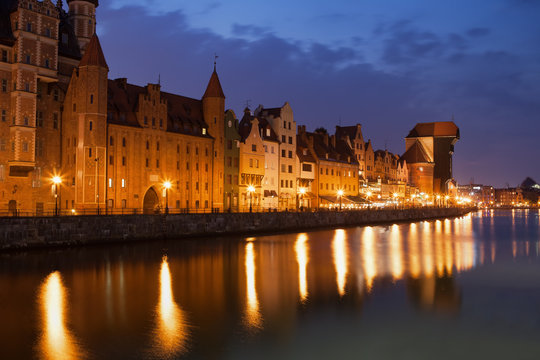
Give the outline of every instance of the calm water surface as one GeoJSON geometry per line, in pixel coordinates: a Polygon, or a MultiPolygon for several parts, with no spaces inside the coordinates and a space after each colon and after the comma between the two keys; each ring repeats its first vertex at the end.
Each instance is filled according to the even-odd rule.
{"type": "Polygon", "coordinates": [[[0,359],[277,359],[540,359],[540,222],[539,211],[483,211],[461,218],[384,226],[351,228],[249,238],[231,238],[168,242],[0,255],[0,359]]]}

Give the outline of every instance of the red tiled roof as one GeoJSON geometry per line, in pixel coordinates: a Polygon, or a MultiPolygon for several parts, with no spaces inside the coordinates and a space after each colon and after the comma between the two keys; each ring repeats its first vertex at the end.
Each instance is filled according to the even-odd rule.
{"type": "Polygon", "coordinates": [[[108,69],[108,66],[105,59],[98,37],[95,33],[91,39],[86,48],[85,53],[80,62],[78,66],[89,66],[91,65],[104,67],[108,69]]]}
{"type": "Polygon", "coordinates": [[[459,129],[454,122],[450,121],[445,122],[418,123],[417,123],[407,136],[407,138],[415,137],[436,136],[453,136],[459,138],[459,129]]]}
{"type": "Polygon", "coordinates": [[[205,92],[203,96],[203,98],[212,97],[225,98],[225,96],[222,89],[217,73],[214,69],[214,71],[212,74],[205,92]]]}

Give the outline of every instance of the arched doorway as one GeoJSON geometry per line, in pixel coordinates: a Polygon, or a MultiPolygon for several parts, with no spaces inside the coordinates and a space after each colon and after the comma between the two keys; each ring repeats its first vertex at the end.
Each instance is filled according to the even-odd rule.
{"type": "Polygon", "coordinates": [[[10,200],[8,203],[8,207],[9,215],[14,216],[18,215],[17,214],[17,201],[15,200],[10,200]]]}
{"type": "Polygon", "coordinates": [[[146,193],[144,197],[143,204],[143,213],[146,214],[151,214],[156,213],[159,207],[159,198],[155,190],[151,187],[146,193]]]}

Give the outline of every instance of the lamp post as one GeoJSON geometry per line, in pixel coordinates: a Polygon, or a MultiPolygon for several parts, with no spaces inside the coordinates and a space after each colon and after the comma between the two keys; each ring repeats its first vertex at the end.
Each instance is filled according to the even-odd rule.
{"type": "Polygon", "coordinates": [[[416,194],[412,194],[411,196],[412,200],[412,206],[414,209],[415,203],[416,194]]]}
{"type": "Polygon", "coordinates": [[[54,189],[55,205],[55,216],[58,216],[58,187],[62,180],[61,179],[59,176],[54,176],[52,180],[54,185],[54,189]]]}
{"type": "Polygon", "coordinates": [[[436,195],[437,203],[437,207],[440,207],[440,195],[436,195]]]}
{"type": "Polygon", "coordinates": [[[168,191],[171,187],[171,185],[170,181],[165,181],[163,184],[163,186],[165,190],[165,196],[166,200],[165,213],[167,214],[169,213],[168,200],[168,191]]]}
{"type": "Polygon", "coordinates": [[[397,201],[398,195],[397,193],[393,193],[393,196],[395,208],[399,207],[398,206],[397,201]]]}
{"type": "Polygon", "coordinates": [[[447,194],[445,197],[445,204],[446,202],[445,206],[448,207],[448,203],[449,197],[447,194]]]}
{"type": "Polygon", "coordinates": [[[342,211],[342,197],[344,193],[342,189],[338,190],[337,194],[338,194],[340,201],[340,211],[342,211]]]}
{"type": "MultiPolygon", "coordinates": [[[[101,214],[100,213],[99,196],[99,157],[95,156],[97,157],[94,159],[96,163],[96,188],[97,206],[97,215],[101,214]]],[[[96,152],[97,154],[97,150],[96,148],[96,152]]]]}
{"type": "Polygon", "coordinates": [[[255,189],[253,185],[249,185],[247,189],[249,196],[249,211],[251,214],[252,210],[252,194],[255,190],[255,189]]]}
{"type": "Polygon", "coordinates": [[[306,189],[304,187],[300,187],[302,188],[299,188],[300,200],[300,209],[302,212],[303,208],[303,196],[306,192],[306,189]]]}

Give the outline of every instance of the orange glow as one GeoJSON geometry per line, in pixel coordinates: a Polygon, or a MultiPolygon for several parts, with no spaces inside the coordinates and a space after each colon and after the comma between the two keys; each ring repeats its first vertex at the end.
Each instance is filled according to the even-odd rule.
{"type": "Polygon", "coordinates": [[[341,229],[336,230],[332,245],[333,250],[333,254],[334,264],[336,272],[336,280],[339,294],[342,296],[345,294],[346,280],[348,269],[348,250],[345,235],[345,231],[341,229]]]}
{"type": "Polygon", "coordinates": [[[254,328],[261,328],[262,324],[262,319],[259,308],[259,302],[256,287],[256,280],[255,275],[256,267],[255,262],[254,245],[252,241],[245,244],[245,261],[246,283],[247,308],[246,309],[246,320],[248,325],[254,328]]]}
{"type": "Polygon", "coordinates": [[[369,293],[373,284],[373,281],[377,274],[376,260],[375,243],[375,237],[374,232],[372,227],[369,226],[364,229],[362,236],[362,259],[364,272],[366,281],[366,286],[369,293]]]}
{"type": "Polygon", "coordinates": [[[171,275],[166,255],[162,260],[160,272],[160,297],[156,312],[158,316],[155,342],[155,346],[161,357],[173,356],[185,351],[185,344],[187,336],[187,331],[183,313],[174,300],[172,290],[172,284],[171,275]]]}
{"type": "Polygon", "coordinates": [[[299,234],[295,243],[295,248],[296,258],[298,265],[299,292],[301,301],[303,302],[307,299],[308,295],[307,276],[307,264],[309,260],[307,240],[308,240],[307,235],[304,233],[299,234]]]}
{"type": "Polygon", "coordinates": [[[394,224],[392,227],[390,234],[390,247],[392,270],[392,275],[395,280],[400,279],[403,275],[403,252],[401,244],[401,239],[398,225],[394,224]]]}
{"type": "Polygon", "coordinates": [[[419,254],[418,241],[419,241],[417,232],[416,227],[417,229],[417,223],[411,223],[410,228],[408,240],[409,258],[410,273],[413,278],[418,278],[421,272],[420,265],[420,258],[419,254]]]}
{"type": "Polygon", "coordinates": [[[67,327],[67,322],[65,318],[66,308],[66,292],[59,272],[55,271],[47,277],[40,287],[39,296],[42,320],[42,334],[39,347],[40,355],[43,359],[80,359],[85,357],[76,340],[67,327]]]}

